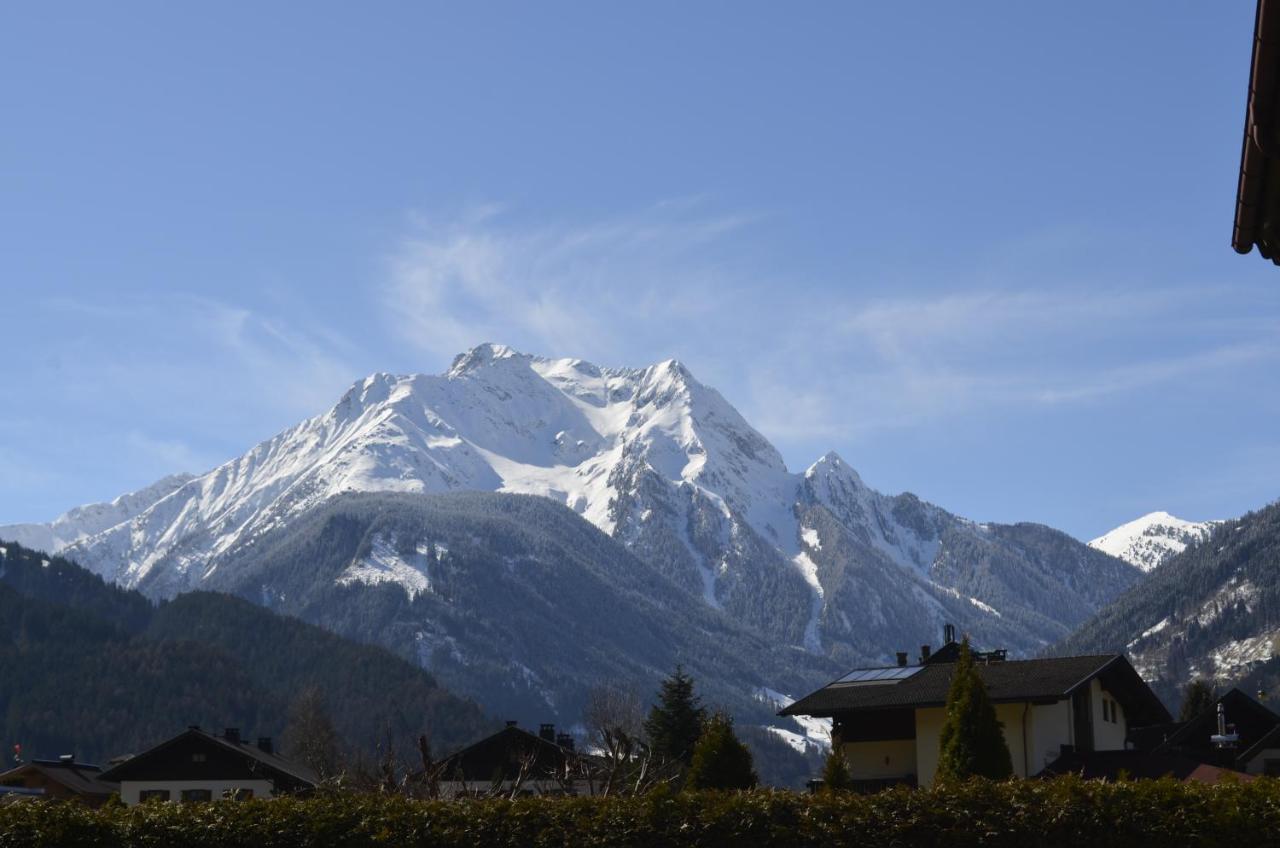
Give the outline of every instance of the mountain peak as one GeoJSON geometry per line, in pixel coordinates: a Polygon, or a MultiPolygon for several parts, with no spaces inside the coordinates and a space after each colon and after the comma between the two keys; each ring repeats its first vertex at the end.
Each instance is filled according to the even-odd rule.
{"type": "Polygon", "coordinates": [[[502,360],[518,358],[531,359],[528,355],[519,352],[509,346],[490,342],[482,343],[455,357],[447,373],[448,377],[453,378],[489,365],[502,360]]]}
{"type": "Polygon", "coordinates": [[[856,470],[851,466],[835,451],[830,450],[803,472],[807,479],[835,477],[845,478],[860,488],[864,485],[856,470]]]}
{"type": "Polygon", "coordinates": [[[1088,543],[1090,547],[1126,561],[1143,571],[1152,571],[1169,558],[1185,550],[1187,546],[1205,538],[1220,521],[1191,522],[1161,510],[1151,512],[1119,526],[1088,543]]]}

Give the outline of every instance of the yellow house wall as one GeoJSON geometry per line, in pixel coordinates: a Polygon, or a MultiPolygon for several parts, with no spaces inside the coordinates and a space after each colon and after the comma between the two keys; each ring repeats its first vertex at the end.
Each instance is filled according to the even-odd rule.
{"type": "MultiPolygon", "coordinates": [[[[1005,740],[1010,752],[1014,774],[1023,777],[1036,774],[1043,768],[1045,753],[1051,749],[1055,758],[1060,745],[1066,741],[1065,734],[1069,732],[1069,717],[1065,703],[1027,709],[1025,703],[996,704],[997,718],[1003,723],[1005,740]],[[1026,714],[1027,743],[1024,749],[1023,736],[1023,724],[1024,710],[1026,714]],[[1029,754],[1024,759],[1024,750],[1029,754]]],[[[931,784],[936,773],[940,744],[940,732],[945,715],[944,708],[926,708],[916,710],[916,747],[917,775],[921,787],[931,784]]]]}
{"type": "Polygon", "coordinates": [[[939,752],[939,737],[945,714],[944,708],[919,708],[915,711],[916,721],[916,744],[917,778],[920,786],[931,785],[936,772],[939,752]]]}
{"type": "Polygon", "coordinates": [[[1038,774],[1041,770],[1060,755],[1062,745],[1072,744],[1071,716],[1069,702],[1065,700],[1051,704],[1033,705],[1029,719],[1028,745],[1029,749],[1028,767],[1031,776],[1038,774]]]}
{"type": "Polygon", "coordinates": [[[888,741],[854,742],[845,744],[843,750],[851,776],[855,779],[872,779],[902,777],[916,773],[916,742],[912,740],[890,740],[888,741]]]}
{"type": "Polygon", "coordinates": [[[1021,703],[995,705],[997,717],[1003,724],[1003,732],[1010,754],[1014,775],[1021,777],[1026,777],[1023,736],[1023,718],[1026,713],[1028,742],[1031,735],[1031,717],[1026,704],[1021,703]]]}

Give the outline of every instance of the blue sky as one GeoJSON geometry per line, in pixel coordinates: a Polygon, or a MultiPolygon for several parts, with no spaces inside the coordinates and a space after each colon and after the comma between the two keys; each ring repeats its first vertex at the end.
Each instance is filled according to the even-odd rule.
{"type": "Polygon", "coordinates": [[[724,394],[780,448],[794,469],[835,448],[880,490],[908,490],[976,520],[1039,520],[1086,538],[1154,508],[1192,518],[1231,517],[1280,497],[1280,269],[1229,248],[1253,16],[1252,0],[1210,3],[440,4],[24,4],[1,12],[0,311],[0,523],[47,519],[76,504],[109,498],[177,470],[202,471],[334,402],[350,382],[371,371],[440,372],[457,351],[489,339],[532,352],[635,366],[675,356],[724,394]]]}

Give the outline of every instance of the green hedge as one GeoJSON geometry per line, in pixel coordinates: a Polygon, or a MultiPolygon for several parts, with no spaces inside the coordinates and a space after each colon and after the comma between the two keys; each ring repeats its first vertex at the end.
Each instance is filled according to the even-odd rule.
{"type": "Polygon", "coordinates": [[[91,811],[70,803],[17,803],[0,807],[0,847],[115,848],[229,847],[258,848],[342,848],[346,846],[407,846],[473,848],[480,846],[630,846],[648,848],[663,846],[1006,846],[1153,846],[1168,848],[1196,845],[1242,848],[1280,844],[1280,781],[1269,780],[1212,787],[1164,780],[1106,784],[1068,778],[1055,781],[974,782],[926,791],[895,790],[875,796],[805,796],[782,792],[654,794],[637,798],[441,802],[370,796],[342,796],[186,805],[161,804],[91,811]]]}

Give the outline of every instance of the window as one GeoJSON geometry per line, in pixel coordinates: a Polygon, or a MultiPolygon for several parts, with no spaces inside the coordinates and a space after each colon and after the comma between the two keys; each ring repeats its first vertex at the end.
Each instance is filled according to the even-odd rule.
{"type": "Polygon", "coordinates": [[[150,789],[148,790],[142,790],[139,794],[139,801],[144,803],[150,801],[166,801],[170,800],[171,794],[169,790],[163,789],[150,789]]]}
{"type": "Polygon", "coordinates": [[[181,800],[185,803],[207,802],[212,800],[212,792],[208,789],[187,789],[181,791],[181,800]]]}
{"type": "Polygon", "coordinates": [[[1269,759],[1264,760],[1263,770],[1263,774],[1267,776],[1280,777],[1280,759],[1269,759]]]}
{"type": "Polygon", "coordinates": [[[254,790],[250,788],[236,788],[224,790],[223,797],[227,799],[240,801],[252,799],[254,796],[254,790]]]}
{"type": "Polygon", "coordinates": [[[191,758],[192,762],[201,763],[206,762],[207,758],[206,753],[192,753],[191,758]]]}

